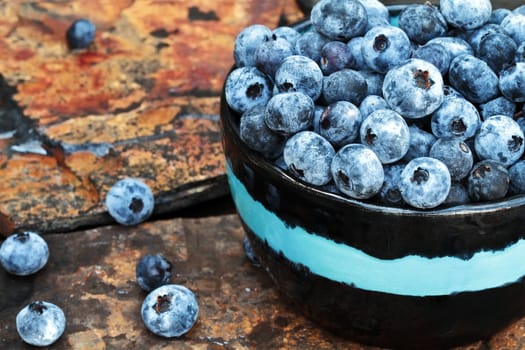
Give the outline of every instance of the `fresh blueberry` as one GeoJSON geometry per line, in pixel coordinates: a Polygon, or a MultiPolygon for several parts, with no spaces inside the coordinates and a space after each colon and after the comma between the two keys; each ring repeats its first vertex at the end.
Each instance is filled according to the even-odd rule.
{"type": "Polygon", "coordinates": [[[410,138],[408,151],[403,158],[403,161],[407,162],[415,158],[423,157],[427,157],[433,144],[436,140],[436,138],[433,134],[428,132],[413,124],[409,126],[410,138]]]}
{"type": "Polygon", "coordinates": [[[275,83],[280,93],[281,92],[301,92],[307,95],[314,101],[320,97],[323,83],[323,74],[318,64],[308,57],[297,55],[293,55],[284,59],[275,74],[275,83]]]}
{"type": "Polygon", "coordinates": [[[507,194],[509,186],[510,180],[507,168],[501,163],[492,159],[488,159],[479,162],[474,165],[469,175],[467,185],[469,196],[471,200],[476,202],[494,200],[503,198],[507,194]]]}
{"type": "Polygon", "coordinates": [[[359,1],[365,8],[367,15],[368,18],[375,17],[388,21],[390,20],[390,16],[389,11],[387,6],[380,1],[378,0],[359,0],[359,1]]]}
{"type": "Polygon", "coordinates": [[[469,203],[470,199],[467,188],[460,182],[452,181],[448,196],[442,204],[446,206],[455,206],[469,203]]]}
{"type": "Polygon", "coordinates": [[[399,27],[406,32],[407,36],[413,41],[421,45],[433,38],[443,36],[447,30],[447,22],[441,13],[438,8],[429,3],[423,4],[412,4],[404,8],[399,17],[399,27]]]}
{"type": "Polygon", "coordinates": [[[508,35],[501,33],[496,33],[492,34],[488,34],[480,40],[478,52],[476,52],[476,56],[486,62],[494,72],[498,73],[505,67],[513,62],[516,54],[517,46],[513,39],[508,35]]]}
{"type": "Polygon", "coordinates": [[[336,186],[344,194],[355,199],[366,199],[374,196],[382,189],[384,178],[384,171],[381,162],[375,153],[371,149],[361,144],[353,143],[344,146],[337,152],[332,161],[331,168],[332,176],[336,186]]]}
{"type": "Polygon", "coordinates": [[[457,97],[464,98],[462,94],[458,91],[449,85],[444,85],[443,91],[444,93],[444,99],[448,98],[457,97]]]}
{"type": "Polygon", "coordinates": [[[524,41],[517,47],[515,55],[515,62],[525,62],[525,41],[524,41]]]}
{"type": "Polygon", "coordinates": [[[382,164],[391,164],[402,158],[408,150],[410,142],[410,134],[408,126],[404,118],[396,112],[389,109],[380,109],[370,114],[362,123],[360,127],[360,139],[361,143],[373,150],[378,157],[382,164]]]}
{"type": "Polygon", "coordinates": [[[353,65],[353,58],[350,49],[346,43],[338,41],[331,41],[324,45],[321,51],[320,65],[321,69],[325,75],[329,75],[334,72],[338,71],[342,69],[347,68],[353,65]]]}
{"type": "Polygon", "coordinates": [[[314,29],[333,40],[348,41],[350,38],[362,35],[366,29],[368,18],[365,7],[358,0],[348,0],[344,1],[334,0],[319,0],[313,7],[310,14],[312,25],[314,29]]]}
{"type": "Polygon", "coordinates": [[[229,107],[238,113],[241,114],[256,105],[262,104],[266,104],[272,95],[272,83],[269,77],[254,67],[240,67],[231,71],[226,80],[225,85],[225,98],[229,107]]]}
{"type": "Polygon", "coordinates": [[[95,38],[96,27],[94,23],[87,19],[78,19],[73,22],[68,29],[66,33],[66,41],[69,49],[73,50],[78,49],[84,49],[89,47],[93,42],[95,38]]]}
{"type": "Polygon", "coordinates": [[[347,43],[348,48],[349,46],[350,53],[353,59],[353,65],[349,67],[360,71],[363,70],[369,70],[368,66],[365,61],[362,54],[362,45],[364,41],[364,36],[360,36],[350,39],[347,43]]]}
{"type": "Polygon", "coordinates": [[[477,132],[481,123],[480,117],[478,111],[474,105],[464,98],[458,97],[450,97],[443,100],[442,104],[439,107],[432,115],[431,120],[431,129],[433,134],[439,138],[447,138],[452,137],[459,138],[463,140],[474,136],[477,132]]]}
{"type": "Polygon", "coordinates": [[[321,50],[323,46],[327,43],[331,41],[329,38],[318,32],[314,30],[311,30],[299,36],[296,41],[295,48],[295,52],[297,55],[304,56],[309,58],[315,62],[319,62],[321,57],[321,50]]]}
{"type": "Polygon", "coordinates": [[[271,39],[260,44],[257,48],[254,54],[255,66],[262,72],[271,77],[274,76],[277,69],[285,58],[294,54],[294,50],[291,44],[285,39],[276,37],[275,35],[272,35],[271,39]]]}
{"type": "Polygon", "coordinates": [[[448,167],[451,178],[454,181],[458,181],[468,176],[471,169],[474,163],[473,153],[468,145],[460,139],[456,138],[439,138],[432,146],[429,153],[430,157],[440,160],[448,167]]]}
{"type": "Polygon", "coordinates": [[[445,75],[447,72],[451,61],[451,57],[449,53],[445,47],[441,44],[437,43],[431,43],[419,47],[412,51],[412,58],[416,58],[424,60],[436,66],[442,75],[445,75]]]}
{"type": "Polygon", "coordinates": [[[319,118],[318,127],[318,133],[331,143],[334,147],[339,148],[354,141],[359,136],[359,129],[362,119],[359,109],[353,104],[347,101],[339,101],[331,104],[326,107],[319,118]]]}
{"type": "Polygon", "coordinates": [[[383,97],[377,95],[369,94],[363,100],[359,106],[359,110],[362,118],[363,119],[367,118],[369,114],[377,110],[381,109],[385,109],[389,108],[387,103],[383,97]]]}
{"type": "Polygon", "coordinates": [[[366,70],[357,70],[365,79],[367,86],[367,90],[366,95],[377,95],[382,96],[382,88],[384,80],[384,74],[365,69],[366,70]]]}
{"type": "Polygon", "coordinates": [[[367,93],[367,82],[360,72],[350,69],[344,69],[335,72],[326,77],[324,77],[322,87],[322,96],[325,103],[328,104],[340,101],[348,101],[358,106],[365,97],[367,93]]]}
{"type": "Polygon", "coordinates": [[[109,213],[119,224],[126,225],[135,225],[147,220],[152,213],[154,208],[154,197],[150,187],[140,180],[135,178],[126,178],[116,182],[109,190],[105,199],[105,205],[109,213]]]}
{"type": "Polygon", "coordinates": [[[28,344],[35,346],[42,347],[48,346],[56,342],[64,332],[66,324],[66,319],[64,313],[61,308],[51,303],[43,301],[34,301],[20,310],[16,317],[16,325],[17,331],[22,340],[28,344]]]}
{"type": "Polygon", "coordinates": [[[446,36],[442,37],[437,37],[432,39],[427,42],[427,45],[432,44],[439,44],[445,47],[446,50],[449,54],[451,60],[459,56],[464,54],[468,54],[473,55],[474,51],[470,44],[466,40],[459,37],[453,36],[446,36]]]}
{"type": "Polygon", "coordinates": [[[399,186],[403,199],[410,205],[416,208],[423,209],[427,209],[437,207],[446,200],[451,186],[451,180],[449,171],[446,165],[437,159],[429,157],[420,157],[411,160],[404,168],[400,176],[401,181],[399,186]]]}
{"type": "Polygon", "coordinates": [[[499,96],[498,77],[494,71],[488,66],[486,62],[472,55],[465,54],[457,57],[452,60],[449,69],[449,83],[470,101],[476,104],[484,103],[499,96]]]}
{"type": "Polygon", "coordinates": [[[488,22],[490,23],[497,24],[501,24],[501,23],[506,16],[512,13],[512,11],[508,9],[504,8],[499,8],[493,10],[490,17],[488,22]]]}
{"type": "Polygon", "coordinates": [[[265,124],[265,112],[266,106],[262,105],[256,105],[241,115],[239,126],[239,132],[241,140],[243,140],[249,148],[261,153],[266,159],[274,159],[281,155],[284,146],[285,138],[280,134],[274,132],[265,124]]]}
{"type": "Polygon", "coordinates": [[[486,103],[479,105],[480,111],[481,116],[484,120],[493,115],[504,115],[508,117],[513,117],[516,111],[516,105],[517,104],[502,96],[501,96],[491,100],[487,101],[486,103]]]}
{"type": "Polygon", "coordinates": [[[508,167],[517,161],[522,155],[524,151],[524,136],[523,132],[516,121],[506,116],[500,115],[495,115],[488,118],[482,122],[479,132],[475,137],[475,151],[480,159],[491,159],[499,162],[508,167]]]}
{"type": "Polygon", "coordinates": [[[501,26],[496,24],[488,23],[474,30],[469,33],[466,40],[471,46],[475,54],[479,51],[479,45],[481,40],[486,36],[490,34],[505,34],[501,26]]]}
{"type": "Polygon", "coordinates": [[[525,41],[525,15],[519,14],[511,13],[503,19],[500,25],[503,29],[516,43],[518,45],[525,41]]]}
{"type": "Polygon", "coordinates": [[[283,152],[283,157],[289,171],[294,177],[314,186],[321,186],[326,184],[331,181],[330,165],[335,153],[333,146],[324,138],[318,134],[312,131],[301,131],[289,138],[286,143],[283,152]]]}
{"type": "Polygon", "coordinates": [[[300,131],[309,129],[313,124],[315,109],[314,103],[310,97],[301,92],[288,92],[275,95],[269,100],[266,106],[264,119],[268,128],[281,135],[291,135],[300,131]]]}
{"type": "Polygon", "coordinates": [[[444,84],[442,76],[438,69],[430,63],[416,58],[412,58],[397,66],[388,71],[385,77],[382,89],[383,96],[391,108],[406,118],[420,118],[428,115],[435,111],[441,104],[444,98],[443,88],[444,84]]]}
{"type": "Polygon", "coordinates": [[[477,28],[488,22],[492,12],[492,5],[490,0],[478,0],[474,1],[456,0],[440,0],[440,9],[444,17],[451,26],[465,30],[469,30],[477,28]]]}
{"type": "Polygon", "coordinates": [[[264,25],[260,24],[254,24],[246,27],[239,32],[235,39],[233,52],[235,64],[238,67],[242,67],[255,66],[255,52],[259,45],[269,40],[272,36],[272,31],[264,25]]]}
{"type": "Polygon", "coordinates": [[[0,263],[8,273],[21,276],[25,276],[33,274],[42,269],[47,263],[49,256],[48,246],[45,240],[37,233],[29,231],[24,231],[13,234],[6,238],[0,247],[0,263]]]}
{"type": "Polygon", "coordinates": [[[291,44],[294,49],[295,47],[297,39],[302,35],[297,31],[297,30],[292,27],[288,26],[280,26],[274,29],[273,28],[272,34],[278,38],[281,38],[286,40],[291,44]]]}
{"type": "Polygon", "coordinates": [[[390,25],[390,21],[385,19],[381,17],[375,16],[369,16],[368,19],[367,27],[365,31],[365,33],[367,32],[374,27],[379,26],[388,26],[390,25]]]}
{"type": "Polygon", "coordinates": [[[514,102],[525,102],[525,62],[518,62],[500,71],[499,82],[499,88],[503,96],[514,102]]]}
{"type": "Polygon", "coordinates": [[[136,278],[139,285],[144,291],[148,292],[168,283],[171,277],[172,264],[160,254],[154,255],[145,255],[139,260],[136,266],[136,278]]]}
{"type": "Polygon", "coordinates": [[[514,194],[521,194],[525,193],[525,160],[519,160],[511,166],[508,170],[510,182],[509,193],[514,194]]]}
{"type": "Polygon", "coordinates": [[[395,66],[406,60],[410,57],[412,48],[410,40],[403,30],[397,27],[390,26],[380,26],[371,28],[364,36],[362,47],[362,56],[368,67],[373,70],[381,73],[385,73],[395,66]]]}
{"type": "Polygon", "coordinates": [[[195,294],[190,290],[182,285],[168,284],[160,287],[150,292],[146,297],[141,308],[141,313],[143,321],[148,330],[155,334],[166,338],[179,337],[187,333],[193,327],[197,320],[199,309],[198,303],[195,294]]]}
{"type": "Polygon", "coordinates": [[[245,254],[249,261],[256,267],[260,267],[261,265],[260,259],[257,256],[248,238],[249,237],[244,237],[242,243],[245,254]]]}
{"type": "Polygon", "coordinates": [[[391,164],[384,165],[384,182],[382,188],[378,194],[378,198],[380,202],[386,205],[390,206],[401,207],[405,205],[405,203],[401,195],[401,192],[399,188],[400,180],[400,176],[406,164],[404,163],[397,163],[391,164]]]}

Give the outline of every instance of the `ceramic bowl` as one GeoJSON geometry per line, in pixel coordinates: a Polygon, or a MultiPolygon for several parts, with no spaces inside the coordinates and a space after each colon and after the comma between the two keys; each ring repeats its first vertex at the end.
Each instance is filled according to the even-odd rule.
{"type": "Polygon", "coordinates": [[[525,196],[512,197],[502,201],[431,210],[418,210],[387,207],[354,200],[309,186],[297,181],[250,149],[240,139],[238,125],[240,116],[227,107],[223,93],[221,100],[221,119],[229,185],[237,211],[254,250],[279,289],[309,317],[330,330],[358,342],[390,348],[441,349],[488,338],[525,314],[525,196]]]}

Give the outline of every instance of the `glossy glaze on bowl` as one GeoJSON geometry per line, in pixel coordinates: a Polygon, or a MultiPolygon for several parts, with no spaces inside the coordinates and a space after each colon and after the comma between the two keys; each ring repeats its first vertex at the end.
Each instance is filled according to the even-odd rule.
{"type": "Polygon", "coordinates": [[[489,337],[525,313],[525,195],[494,203],[487,203],[427,211],[386,207],[358,201],[322,191],[298,182],[245,146],[238,135],[238,116],[227,107],[223,96],[221,100],[221,117],[228,178],[233,199],[252,246],[281,291],[313,319],[335,332],[364,343],[389,347],[425,349],[449,347],[489,337]]]}

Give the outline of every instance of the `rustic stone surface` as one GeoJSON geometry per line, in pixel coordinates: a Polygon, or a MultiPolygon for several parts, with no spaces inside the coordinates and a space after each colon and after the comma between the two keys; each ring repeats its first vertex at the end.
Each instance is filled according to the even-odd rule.
{"type": "MultiPolygon", "coordinates": [[[[11,276],[0,270],[0,349],[28,349],[17,335],[15,325],[16,313],[27,303],[37,300],[45,300],[60,305],[67,317],[67,328],[61,339],[52,348],[56,350],[69,349],[263,349],[340,349],[370,350],[375,349],[356,344],[325,331],[304,317],[292,306],[282,299],[265,271],[252,265],[245,256],[242,246],[243,231],[236,214],[201,218],[175,218],[146,223],[135,227],[108,226],[66,234],[48,234],[44,236],[50,246],[50,260],[44,269],[32,276],[23,278],[11,276]],[[142,255],[161,253],[174,264],[172,283],[182,284],[193,290],[199,301],[200,311],[198,321],[189,333],[178,339],[167,340],[154,335],[145,328],[140,317],[140,308],[145,294],[136,283],[134,266],[142,255]]],[[[457,350],[523,349],[525,317],[496,336],[488,343],[479,342],[457,350]]]]}
{"type": "Polygon", "coordinates": [[[2,76],[0,110],[3,119],[0,123],[0,217],[11,224],[0,226],[0,235],[8,234],[15,228],[32,228],[41,231],[69,231],[84,225],[108,224],[109,220],[102,204],[108,188],[120,178],[130,176],[142,178],[156,194],[157,213],[169,212],[227,193],[218,119],[220,91],[225,77],[233,62],[233,41],[238,32],[249,24],[260,23],[273,27],[299,20],[303,15],[292,0],[256,1],[141,1],[123,0],[115,1],[95,0],[50,2],[16,1],[0,3],[0,33],[5,39],[0,42],[0,72],[2,76]],[[65,32],[72,21],[80,17],[90,18],[98,27],[94,45],[86,50],[70,52],[65,45],[65,32]]]}

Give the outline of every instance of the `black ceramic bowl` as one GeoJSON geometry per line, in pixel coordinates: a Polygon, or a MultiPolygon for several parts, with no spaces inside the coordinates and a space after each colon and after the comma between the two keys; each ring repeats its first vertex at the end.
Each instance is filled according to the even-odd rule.
{"type": "Polygon", "coordinates": [[[496,202],[424,211],[381,206],[350,199],[314,188],[297,181],[250,149],[240,140],[238,126],[239,116],[228,107],[223,94],[221,101],[221,119],[229,185],[239,215],[254,250],[281,291],[309,317],[334,332],[362,343],[392,348],[441,349],[487,338],[525,314],[525,195],[496,202]]]}

